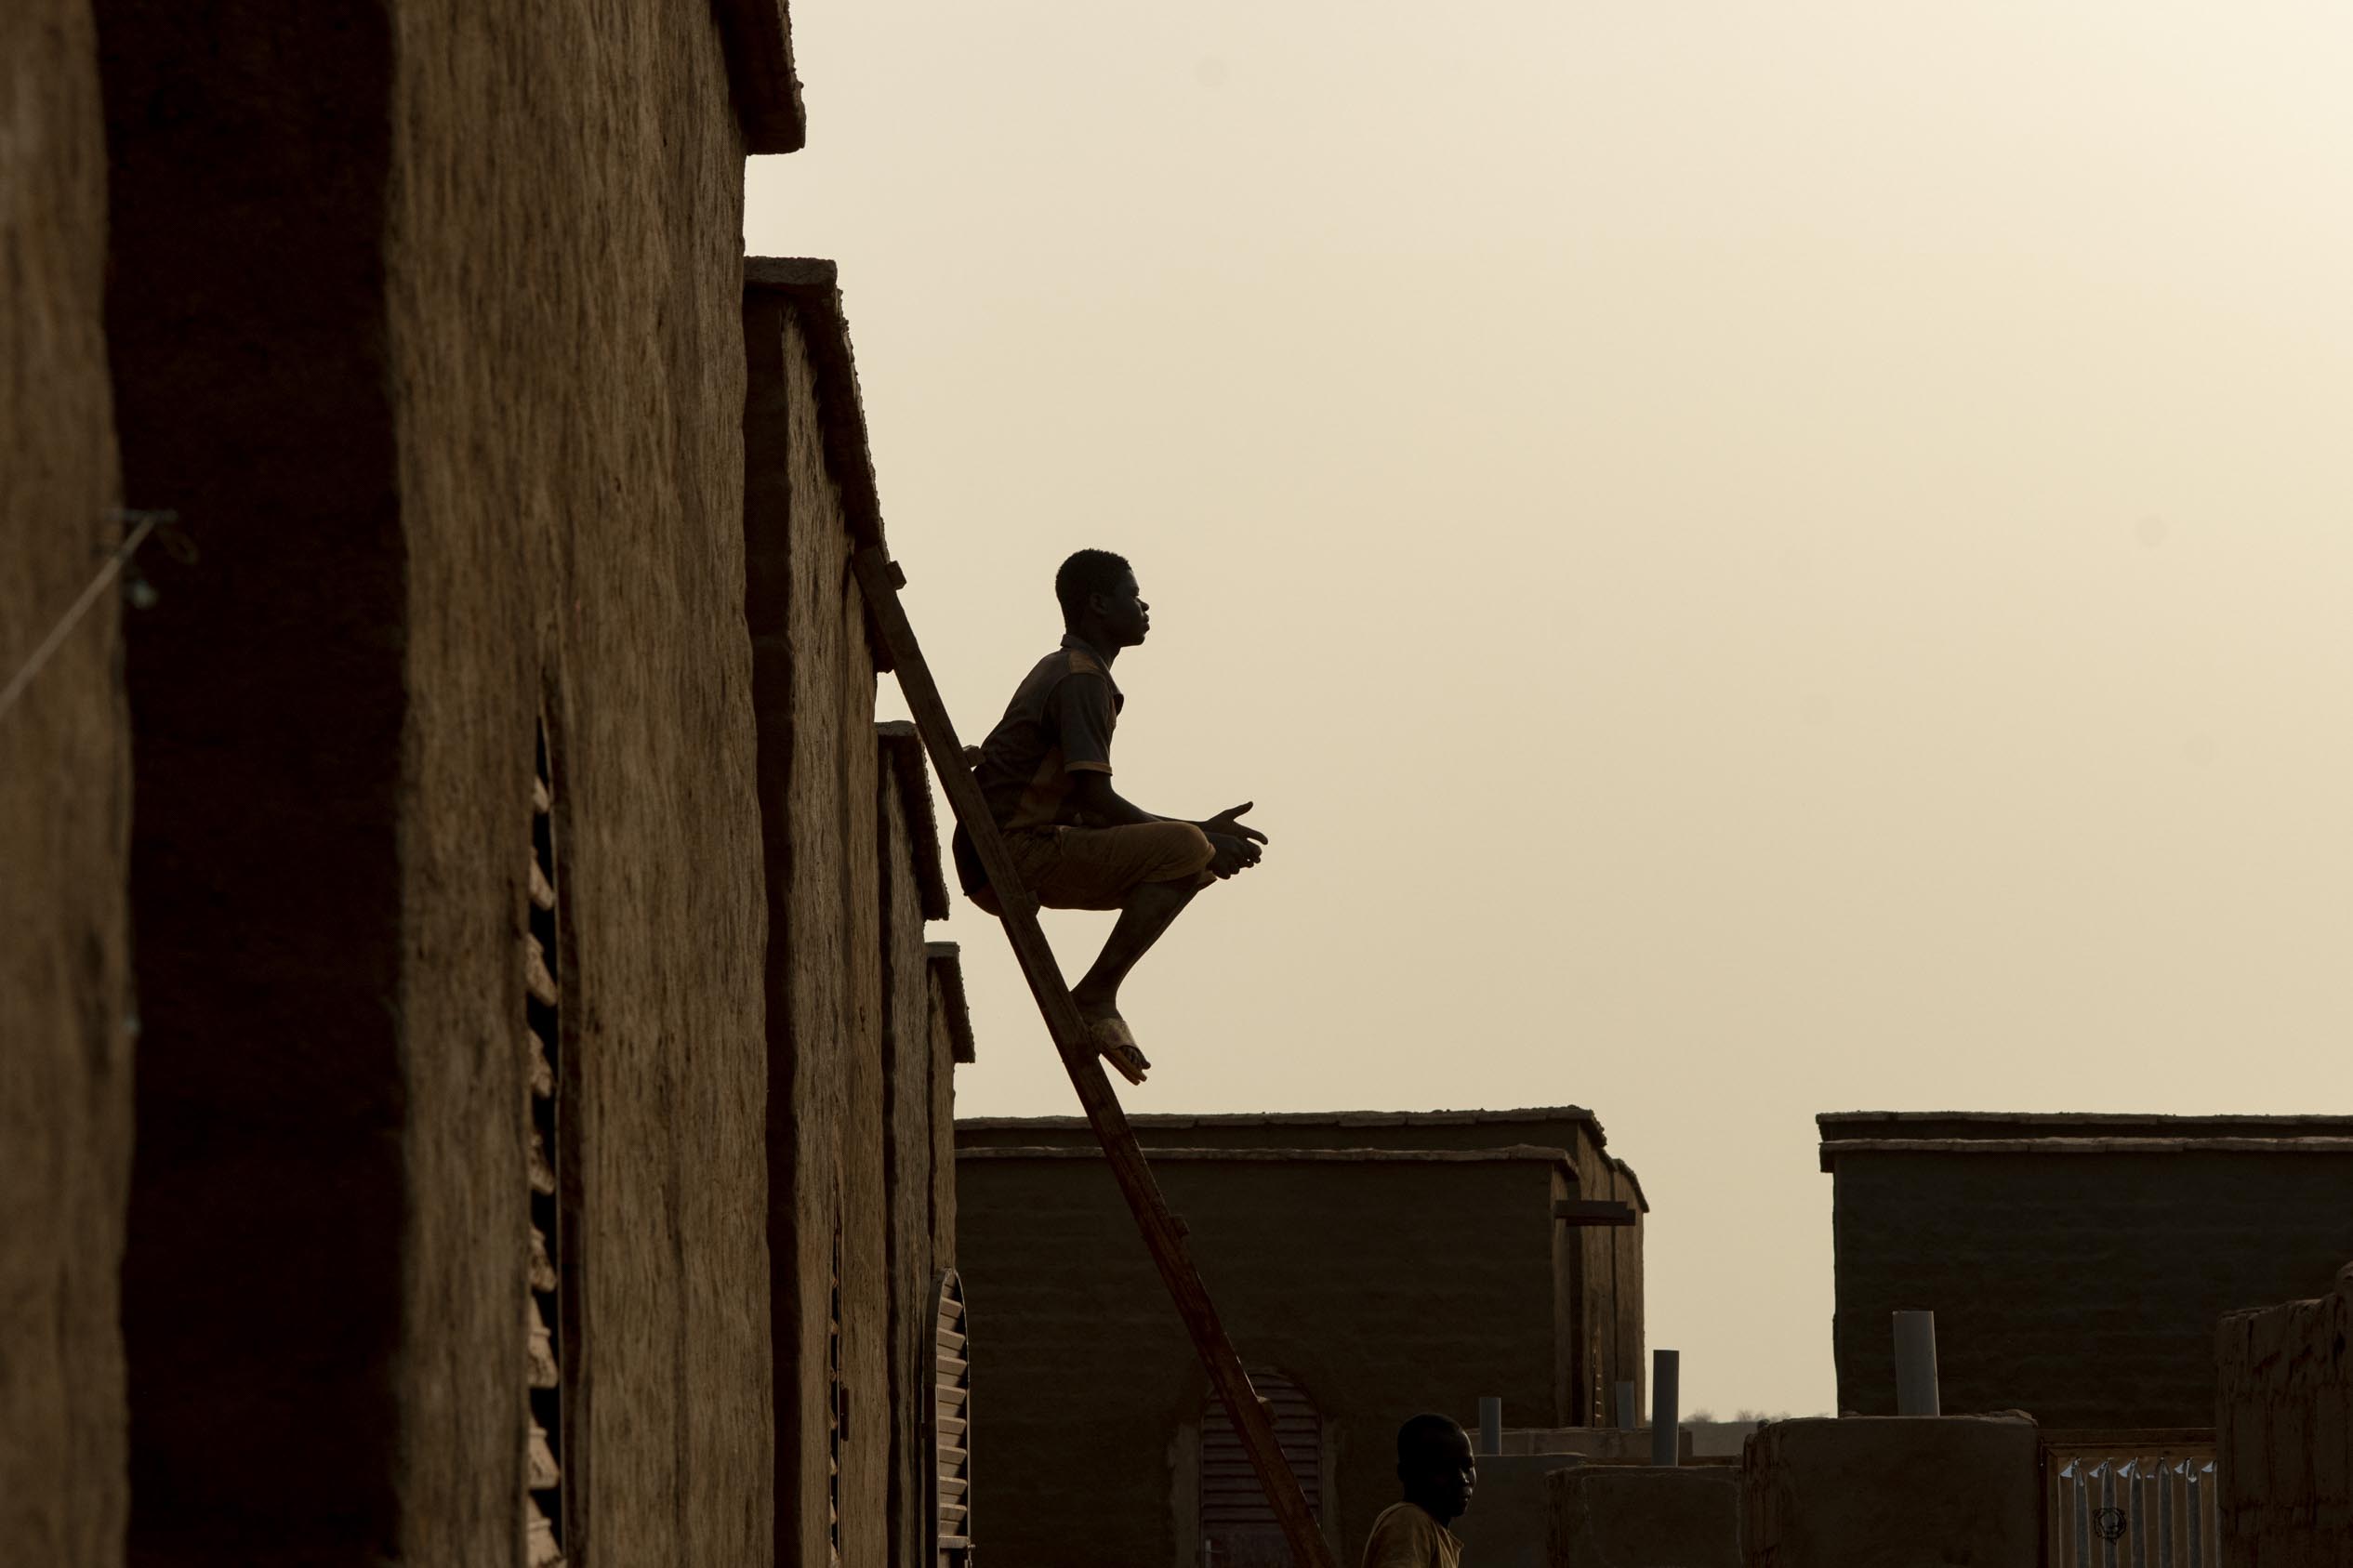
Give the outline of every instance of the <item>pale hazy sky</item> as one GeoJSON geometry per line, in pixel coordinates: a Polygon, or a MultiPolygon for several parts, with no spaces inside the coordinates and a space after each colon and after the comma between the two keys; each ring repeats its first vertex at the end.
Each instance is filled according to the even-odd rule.
{"type": "MultiPolygon", "coordinates": [[[[1445,7],[1108,0],[798,0],[793,13],[811,145],[752,165],[747,249],[839,259],[889,525],[918,627],[968,740],[1058,634],[1050,573],[1078,545],[1129,553],[1155,610],[1153,640],[1121,660],[1120,787],[1153,810],[1199,815],[1250,797],[1274,842],[1263,867],[1203,897],[1130,983],[1125,1008],[1157,1067],[1133,1111],[1590,1105],[1647,1188],[1649,1341],[1683,1350],[1686,1407],[1831,1408],[1830,1179],[1817,1170],[1814,1113],[1852,1108],[2220,1112],[2353,1111],[2353,7],[2239,0],[1720,5],[1461,0],[1445,7]]],[[[1068,1113],[1073,1098],[994,923],[958,904],[981,1061],[958,1075],[967,1113],[1068,1113]]],[[[1049,928],[1075,973],[1108,917],[1057,916],[1049,928]]]]}

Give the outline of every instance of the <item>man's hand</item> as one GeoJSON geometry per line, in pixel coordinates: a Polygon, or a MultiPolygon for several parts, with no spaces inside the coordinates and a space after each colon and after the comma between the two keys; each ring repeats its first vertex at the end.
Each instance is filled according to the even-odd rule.
{"type": "Polygon", "coordinates": [[[1208,868],[1217,878],[1225,879],[1259,863],[1262,852],[1257,845],[1249,839],[1223,833],[1210,832],[1208,837],[1213,850],[1213,855],[1208,868]]]}
{"type": "Polygon", "coordinates": [[[1254,808],[1254,802],[1246,802],[1196,824],[1206,833],[1214,837],[1220,835],[1254,841],[1260,845],[1268,842],[1266,836],[1253,827],[1239,822],[1239,818],[1254,808]]]}
{"type": "Polygon", "coordinates": [[[1209,870],[1222,880],[1258,863],[1261,857],[1260,845],[1267,842],[1266,836],[1238,820],[1253,808],[1254,802],[1245,802],[1197,824],[1208,837],[1214,851],[1209,870]]]}

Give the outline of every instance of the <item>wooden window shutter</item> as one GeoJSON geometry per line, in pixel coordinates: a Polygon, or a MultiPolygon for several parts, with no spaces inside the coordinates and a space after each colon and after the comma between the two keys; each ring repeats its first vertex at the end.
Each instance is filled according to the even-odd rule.
{"type": "Polygon", "coordinates": [[[932,1393],[928,1429],[932,1448],[931,1484],[933,1568],[970,1568],[973,1548],[971,1509],[972,1453],[971,1410],[972,1363],[969,1322],[960,1275],[952,1269],[938,1276],[933,1294],[932,1393]]]}
{"type": "Polygon", "coordinates": [[[562,1568],[565,1561],[562,1454],[565,1433],[562,1408],[566,1325],[562,1321],[561,1267],[565,1239],[562,1215],[557,1060],[561,1046],[557,966],[558,907],[552,779],[544,724],[536,736],[523,968],[526,1012],[522,1034],[528,1140],[526,1172],[530,1230],[522,1299],[526,1335],[524,1376],[529,1408],[523,1505],[526,1568],[562,1568]]]}
{"type": "Polygon", "coordinates": [[[848,1400],[842,1326],[842,1232],[838,1216],[832,1233],[830,1256],[827,1359],[828,1473],[827,1477],[828,1548],[830,1562],[838,1568],[841,1561],[840,1488],[848,1400]]]}
{"type": "MultiPolygon", "coordinates": [[[[1293,1561],[1279,1523],[1267,1502],[1253,1468],[1223,1405],[1212,1395],[1204,1415],[1200,1450],[1199,1529],[1204,1561],[1220,1568],[1288,1568],[1293,1561]]],[[[1253,1370],[1249,1377],[1260,1397],[1272,1406],[1276,1436],[1287,1464],[1299,1482],[1312,1513],[1322,1515],[1322,1421],[1319,1414],[1299,1385],[1277,1373],[1253,1370]]]]}

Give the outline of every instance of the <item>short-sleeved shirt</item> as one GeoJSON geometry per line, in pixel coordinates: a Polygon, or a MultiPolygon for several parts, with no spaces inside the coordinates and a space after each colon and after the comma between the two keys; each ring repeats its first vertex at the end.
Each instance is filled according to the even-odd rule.
{"type": "Polygon", "coordinates": [[[1460,1568],[1462,1543],[1425,1510],[1412,1502],[1399,1502],[1385,1509],[1376,1520],[1362,1558],[1362,1568],[1460,1568]]]}
{"type": "MultiPolygon", "coordinates": [[[[1001,720],[984,740],[974,775],[998,828],[1010,832],[1077,824],[1082,820],[1071,802],[1073,774],[1089,771],[1111,774],[1110,744],[1123,698],[1102,654],[1075,635],[1066,635],[1056,651],[1040,660],[1020,683],[1001,720]]],[[[957,857],[960,877],[968,892],[984,884],[976,860],[961,843],[957,857]]]]}

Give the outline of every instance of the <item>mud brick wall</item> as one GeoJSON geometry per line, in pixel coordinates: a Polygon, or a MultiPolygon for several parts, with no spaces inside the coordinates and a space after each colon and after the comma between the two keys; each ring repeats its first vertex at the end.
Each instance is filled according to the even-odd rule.
{"type": "MultiPolygon", "coordinates": [[[[1160,1151],[1152,1164],[1244,1364],[1279,1372],[1301,1386],[1325,1417],[1326,1530],[1342,1562],[1357,1559],[1377,1511],[1395,1500],[1395,1431],[1420,1411],[1469,1412],[1479,1395],[1500,1395],[1507,1425],[1549,1424],[1555,1392],[1552,1202],[1570,1189],[1556,1153],[1315,1152],[1323,1155],[1160,1151]]],[[[1099,1153],[966,1148],[958,1158],[958,1250],[973,1304],[976,1521],[988,1552],[1036,1568],[1196,1561],[1196,1452],[1208,1386],[1182,1325],[1099,1153]]]]}
{"type": "Polygon", "coordinates": [[[787,1561],[881,1568],[910,1527],[908,1456],[898,1442],[910,1426],[904,1310],[915,1227],[929,1227],[931,1168],[908,1169],[916,1140],[901,1140],[892,1113],[904,1071],[892,1051],[892,1031],[928,1008],[930,976],[917,973],[924,870],[904,782],[876,736],[876,659],[849,562],[854,547],[879,537],[847,340],[830,264],[752,260],[743,297],[746,610],[751,642],[769,922],[768,1245],[773,1324],[779,1557],[787,1561]]]}
{"type": "Polygon", "coordinates": [[[544,717],[555,778],[569,1257],[579,1292],[564,1351],[566,1545],[590,1561],[764,1563],[773,1545],[762,1148],[765,929],[743,600],[740,291],[742,137],[713,7],[422,0],[360,8],[269,0],[98,0],[112,188],[109,331],[126,493],[179,511],[202,560],[154,573],[163,599],[128,636],[137,798],[131,882],[143,1021],[125,1304],[132,1417],[130,1560],[170,1564],[514,1561],[522,1547],[526,1225],[522,939],[535,729],[544,717]]]}
{"type": "Polygon", "coordinates": [[[931,953],[926,922],[950,915],[933,803],[921,744],[911,724],[895,722],[877,726],[880,748],[879,869],[882,946],[886,974],[882,1039],[884,1095],[882,1136],[887,1201],[883,1219],[889,1301],[890,1469],[888,1489],[891,1562],[920,1563],[928,1537],[927,1466],[932,1461],[926,1425],[933,1381],[933,1279],[952,1263],[952,1248],[934,1245],[940,1218],[933,1211],[940,1160],[952,1171],[952,1141],[942,1151],[933,1076],[953,1072],[953,1058],[936,1050],[931,953]]]}
{"type": "Polygon", "coordinates": [[[1808,1418],[1767,1423],[1748,1438],[1743,1457],[1741,1542],[1748,1568],[2027,1568],[2040,1558],[2042,1492],[2039,1429],[2024,1417],[1967,1416],[1883,1418],[1808,1418]]]}
{"type": "Polygon", "coordinates": [[[933,1254],[943,1268],[957,1266],[957,1129],[954,1113],[955,1098],[954,1067],[976,1060],[962,975],[960,945],[953,942],[928,942],[930,964],[931,1031],[933,1068],[931,1080],[932,1155],[931,1207],[933,1254]]]}
{"type": "Polygon", "coordinates": [[[2346,1267],[2326,1296],[2227,1315],[2217,1328],[2215,1422],[2219,1445],[2224,1561],[2239,1568],[2335,1568],[2353,1560],[2353,1267],[2346,1267]]]}
{"type": "Polygon", "coordinates": [[[2353,1153],[2183,1150],[2161,1153],[1856,1153],[1827,1142],[1824,1154],[1835,1163],[1836,1356],[1840,1409],[1872,1416],[1895,1411],[1891,1312],[1903,1308],[1936,1311],[1943,1409],[1952,1412],[2027,1410],[2047,1428],[2205,1427],[2213,1418],[2213,1332],[2225,1311],[2320,1292],[2353,1250],[2353,1153]]]}
{"type": "MultiPolygon", "coordinates": [[[[1645,1201],[1633,1169],[1608,1153],[1602,1127],[1593,1113],[1575,1106],[1475,1112],[1184,1114],[1143,1114],[1130,1120],[1144,1147],[1477,1149],[1521,1145],[1562,1148],[1576,1171],[1576,1197],[1624,1202],[1637,1212],[1634,1226],[1565,1228],[1558,1239],[1557,1333],[1566,1351],[1556,1369],[1555,1415],[1531,1424],[1606,1425],[1613,1421],[1614,1383],[1621,1378],[1634,1381],[1638,1403],[1646,1402],[1648,1370],[1645,1352],[1643,1258],[1645,1201]]],[[[964,1147],[1024,1145],[1092,1146],[1092,1135],[1080,1117],[978,1118],[958,1128],[964,1147]]]]}
{"type": "MultiPolygon", "coordinates": [[[[119,1561],[127,1507],[125,1372],[115,1291],[130,1168],[132,1006],[126,973],[129,755],[120,677],[119,594],[104,593],[0,723],[0,1562],[96,1568],[119,1561]]],[[[13,0],[0,11],[0,253],[8,262],[0,297],[0,683],[14,676],[71,606],[122,534],[107,514],[121,503],[102,323],[106,230],[104,136],[95,33],[87,0],[13,0]]]]}
{"type": "Polygon", "coordinates": [[[1673,1564],[1677,1568],[1743,1568],[1740,1525],[1742,1473],[1729,1467],[1580,1466],[1546,1475],[1544,1547],[1539,1556],[1553,1568],[1648,1568],[1654,1564],[1673,1564]]]}

